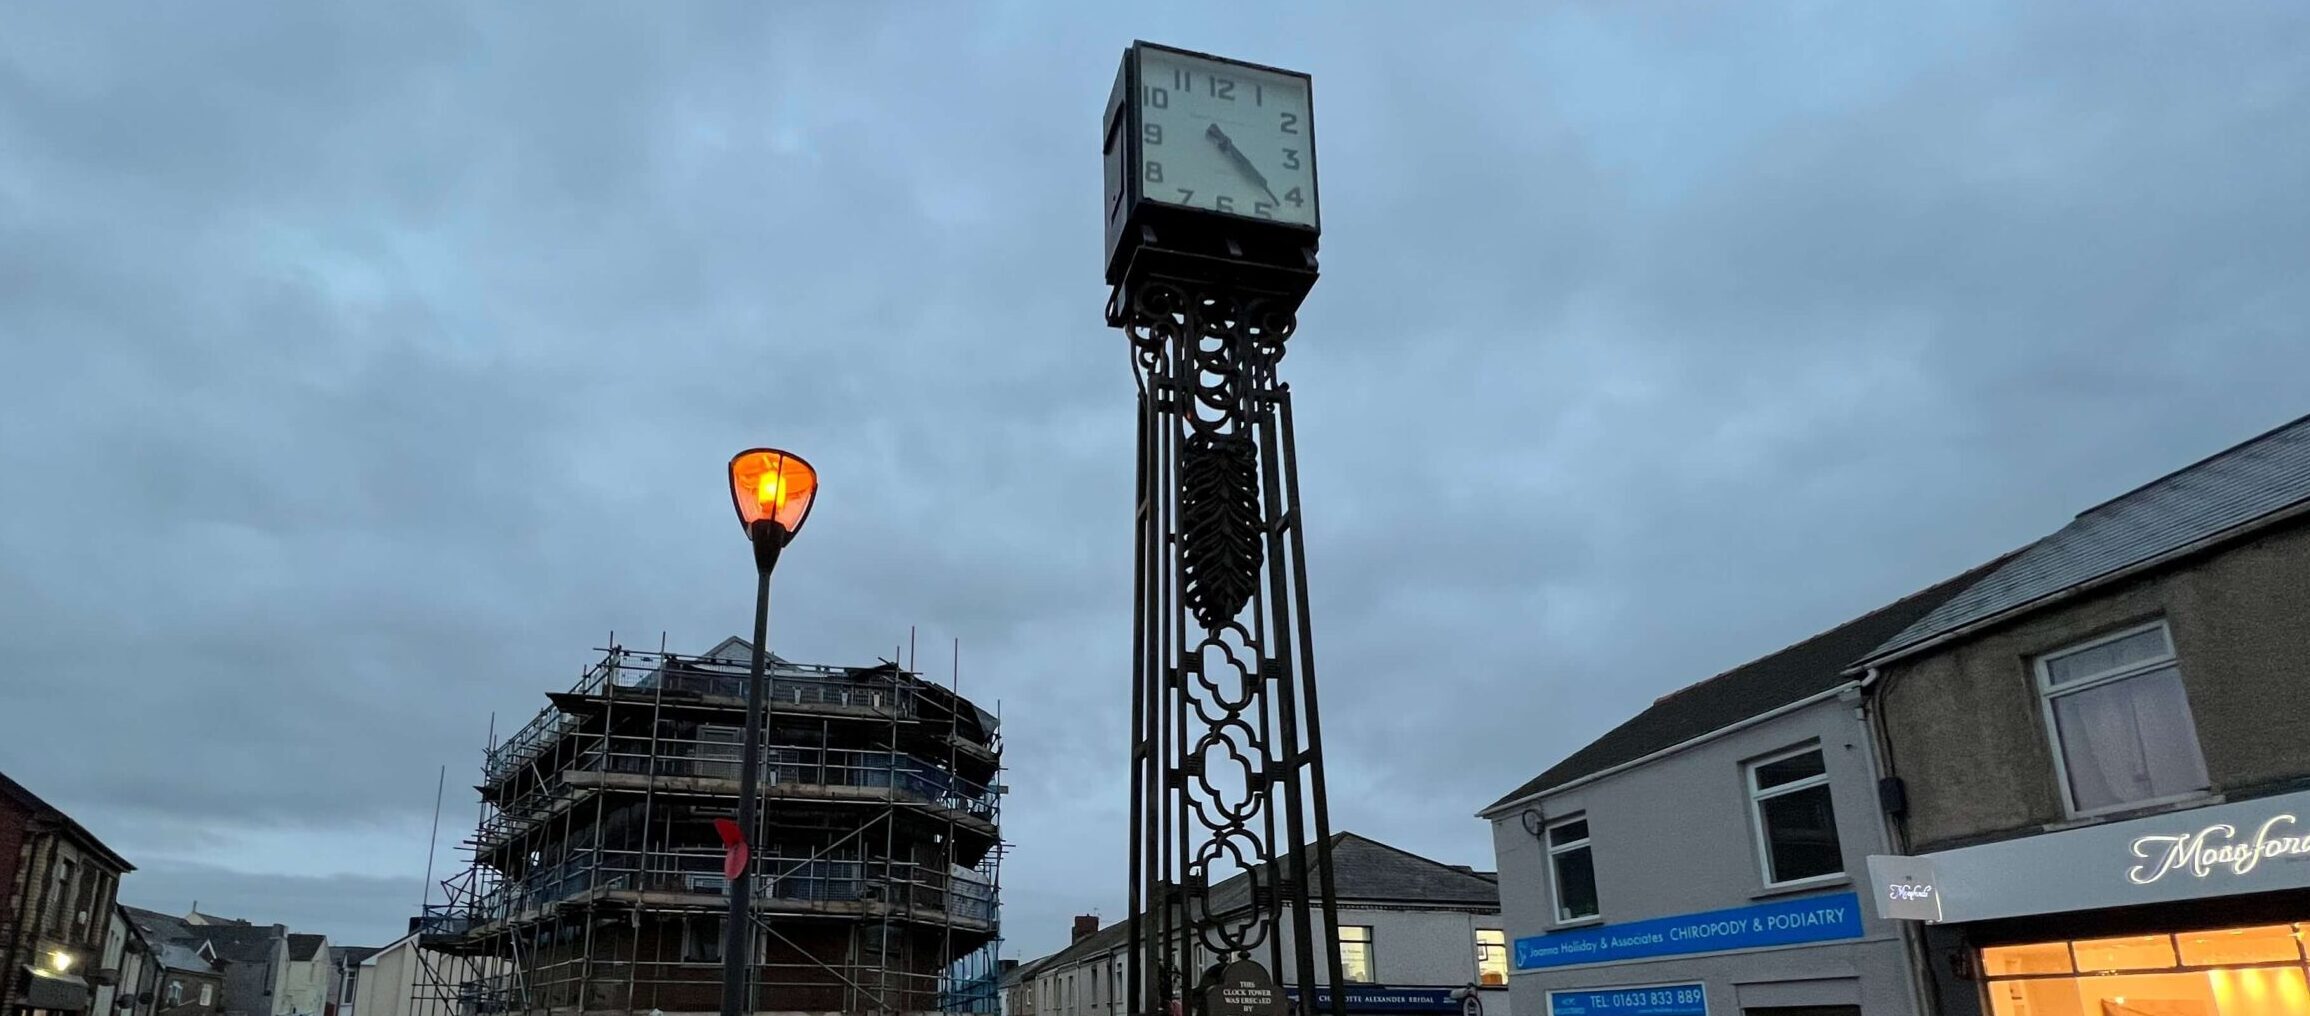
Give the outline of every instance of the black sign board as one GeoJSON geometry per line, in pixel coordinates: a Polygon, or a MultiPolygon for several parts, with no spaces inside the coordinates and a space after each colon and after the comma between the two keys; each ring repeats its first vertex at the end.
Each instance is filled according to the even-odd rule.
{"type": "Polygon", "coordinates": [[[1201,992],[1202,1006],[1198,1016],[1284,1016],[1284,997],[1263,965],[1249,959],[1241,959],[1221,965],[1216,965],[1207,972],[1201,992]]]}

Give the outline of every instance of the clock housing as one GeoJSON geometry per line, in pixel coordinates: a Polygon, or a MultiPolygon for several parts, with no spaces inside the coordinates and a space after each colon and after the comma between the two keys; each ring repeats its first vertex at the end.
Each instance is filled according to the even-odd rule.
{"type": "Polygon", "coordinates": [[[1106,275],[1109,285],[1126,288],[1149,275],[1231,285],[1288,296],[1295,304],[1314,283],[1320,226],[1311,79],[1306,74],[1140,41],[1125,51],[1104,116],[1106,275]]]}

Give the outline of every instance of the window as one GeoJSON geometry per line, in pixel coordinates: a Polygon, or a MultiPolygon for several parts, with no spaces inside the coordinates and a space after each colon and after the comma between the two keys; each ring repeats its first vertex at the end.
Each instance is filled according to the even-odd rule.
{"type": "Polygon", "coordinates": [[[1588,822],[1584,817],[1561,822],[1546,829],[1545,833],[1557,921],[1563,923],[1596,919],[1600,914],[1588,822]]]}
{"type": "Polygon", "coordinates": [[[1476,954],[1479,984],[1490,986],[1498,986],[1507,984],[1508,966],[1508,955],[1504,931],[1497,929],[1477,929],[1475,933],[1476,941],[1476,954]]]}
{"type": "Polygon", "coordinates": [[[65,922],[70,916],[74,902],[72,898],[78,886],[76,861],[69,857],[61,857],[51,866],[55,885],[51,888],[47,903],[46,928],[61,932],[65,922]]]}
{"type": "Polygon", "coordinates": [[[2035,669],[2065,800],[2072,814],[2093,814],[2133,805],[2186,797],[2210,785],[2167,626],[2160,622],[2105,637],[2039,658],[2035,669]]]}
{"type": "Polygon", "coordinates": [[[690,917],[682,920],[682,962],[695,963],[717,963],[722,962],[724,919],[717,917],[690,917]]]}
{"type": "Polygon", "coordinates": [[[1754,762],[1749,769],[1752,807],[1760,841],[1764,879],[1770,887],[1838,874],[1844,871],[1823,753],[1817,745],[1754,762]]]}
{"type": "Polygon", "coordinates": [[[173,1007],[182,1004],[184,992],[182,981],[171,980],[168,984],[165,993],[168,1004],[173,1007]]]}
{"type": "Polygon", "coordinates": [[[204,1007],[212,1005],[214,998],[213,992],[214,988],[213,984],[203,983],[200,987],[198,999],[198,1004],[204,1007]]]}
{"type": "Polygon", "coordinates": [[[1979,963],[1991,1016],[2041,1016],[2064,1013],[2103,1014],[2201,1014],[2205,1016],[2254,1016],[2310,1012],[2310,963],[2305,962],[2301,943],[2310,937],[2310,924],[2223,928],[2086,940],[2042,942],[1982,948],[1979,963]]]}
{"type": "Polygon", "coordinates": [[[1356,983],[1375,983],[1372,929],[1370,926],[1351,926],[1343,925],[1338,928],[1338,943],[1342,964],[1342,974],[1346,981],[1356,983]]]}

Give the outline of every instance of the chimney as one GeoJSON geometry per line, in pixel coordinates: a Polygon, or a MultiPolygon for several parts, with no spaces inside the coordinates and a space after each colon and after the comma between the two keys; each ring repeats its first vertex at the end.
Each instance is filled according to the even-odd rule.
{"type": "Polygon", "coordinates": [[[1079,941],[1099,931],[1099,918],[1095,915],[1079,915],[1074,918],[1073,923],[1072,941],[1079,941]]]}

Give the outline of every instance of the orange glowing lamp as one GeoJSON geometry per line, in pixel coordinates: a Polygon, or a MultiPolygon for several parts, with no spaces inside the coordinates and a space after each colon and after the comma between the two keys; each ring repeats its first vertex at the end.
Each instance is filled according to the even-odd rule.
{"type": "Polygon", "coordinates": [[[779,547],[792,539],[805,522],[818,489],[817,471],[802,458],[781,450],[758,448],[739,453],[731,460],[729,468],[734,506],[750,537],[759,541],[764,523],[769,523],[779,547]]]}

